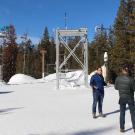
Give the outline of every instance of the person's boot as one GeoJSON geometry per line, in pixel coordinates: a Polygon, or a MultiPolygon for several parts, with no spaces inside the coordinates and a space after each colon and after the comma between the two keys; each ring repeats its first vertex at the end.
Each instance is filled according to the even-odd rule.
{"type": "Polygon", "coordinates": [[[124,129],[120,129],[120,132],[123,133],[126,131],[124,129]]]}
{"type": "Polygon", "coordinates": [[[94,119],[97,118],[96,115],[96,113],[93,113],[93,117],[94,119]]]}

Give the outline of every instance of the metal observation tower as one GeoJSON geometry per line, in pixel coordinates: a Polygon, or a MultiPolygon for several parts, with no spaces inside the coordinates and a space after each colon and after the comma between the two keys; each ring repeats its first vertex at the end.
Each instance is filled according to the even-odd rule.
{"type": "Polygon", "coordinates": [[[61,77],[62,69],[68,62],[70,57],[72,56],[76,61],[78,63],[82,70],[82,75],[84,75],[84,83],[87,88],[88,86],[88,45],[87,32],[87,28],[81,28],[77,29],[56,29],[56,80],[57,78],[56,86],[58,90],[60,87],[60,81],[61,77]],[[70,47],[69,46],[67,40],[69,38],[76,38],[74,37],[79,37],[79,41],[76,45],[75,43],[72,48],[70,47]],[[83,58],[82,62],[77,56],[75,53],[76,53],[76,49],[81,45],[82,46],[83,58]],[[61,59],[60,49],[61,45],[67,52],[68,50],[69,54],[67,56],[63,55],[63,57],[65,58],[61,59]]]}

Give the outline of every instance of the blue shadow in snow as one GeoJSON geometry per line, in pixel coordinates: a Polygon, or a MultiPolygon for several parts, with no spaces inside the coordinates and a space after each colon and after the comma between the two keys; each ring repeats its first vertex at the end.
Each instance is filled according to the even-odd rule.
{"type": "Polygon", "coordinates": [[[117,111],[113,111],[105,114],[105,116],[111,115],[112,114],[119,113],[121,111],[119,110],[115,110],[117,111]]]}
{"type": "MultiPolygon", "coordinates": [[[[86,130],[88,131],[82,131],[74,133],[64,134],[53,133],[47,134],[48,135],[101,135],[102,133],[102,135],[107,132],[112,130],[116,127],[105,127],[107,128],[96,129],[92,131],[86,130]]],[[[34,134],[27,134],[30,135],[46,135],[45,133],[43,134],[38,134],[34,133],[36,134],[32,133],[34,134]]]]}
{"type": "Polygon", "coordinates": [[[0,109],[0,116],[2,114],[6,114],[13,111],[18,109],[22,109],[24,107],[20,107],[16,108],[10,108],[0,109]]]}
{"type": "Polygon", "coordinates": [[[15,91],[0,91],[0,94],[8,94],[13,92],[15,91]]]}
{"type": "MultiPolygon", "coordinates": [[[[118,110],[107,113],[104,115],[107,116],[112,114],[119,113],[120,112],[119,108],[118,110]]],[[[126,112],[129,108],[130,107],[126,107],[126,112]]]]}
{"type": "Polygon", "coordinates": [[[68,135],[100,135],[105,133],[114,129],[114,127],[105,127],[107,128],[96,129],[92,131],[81,131],[76,133],[70,134],[68,135]]]}

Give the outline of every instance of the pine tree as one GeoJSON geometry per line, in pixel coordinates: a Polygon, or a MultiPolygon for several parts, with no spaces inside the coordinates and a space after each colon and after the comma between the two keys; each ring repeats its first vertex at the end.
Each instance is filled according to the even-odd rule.
{"type": "Polygon", "coordinates": [[[43,34],[43,38],[41,40],[40,44],[38,45],[38,49],[41,50],[45,50],[46,51],[45,56],[45,72],[47,73],[48,72],[47,69],[47,64],[51,63],[50,62],[50,58],[49,49],[51,44],[50,41],[48,29],[46,26],[43,34]]]}
{"type": "Polygon", "coordinates": [[[23,48],[23,44],[19,44],[18,47],[17,59],[16,64],[16,73],[23,73],[23,67],[24,55],[23,48]]]}
{"type": "Polygon", "coordinates": [[[115,43],[114,29],[112,26],[110,26],[108,34],[108,41],[107,39],[109,50],[114,47],[115,43]]]}
{"type": "Polygon", "coordinates": [[[48,61],[50,62],[47,64],[47,71],[48,73],[52,73],[56,72],[55,69],[56,55],[56,46],[54,40],[54,38],[52,38],[50,42],[50,43],[47,53],[48,51],[49,59],[48,61]]]}
{"type": "Polygon", "coordinates": [[[96,62],[97,64],[96,59],[96,52],[95,43],[93,40],[90,44],[89,42],[88,51],[88,55],[89,53],[88,57],[88,61],[89,67],[88,65],[89,69],[88,67],[89,71],[89,73],[90,73],[94,71],[95,71],[95,70],[97,66],[96,62]]]}
{"type": "Polygon", "coordinates": [[[38,47],[40,49],[47,50],[48,45],[50,45],[49,36],[48,28],[46,26],[43,34],[43,39],[42,37],[41,42],[38,47]]]}
{"type": "Polygon", "coordinates": [[[34,71],[33,69],[34,73],[34,77],[37,78],[41,78],[42,76],[42,67],[41,69],[42,65],[42,59],[40,51],[38,49],[34,49],[34,54],[33,52],[34,58],[34,64],[33,62],[34,66],[34,71]]]}
{"type": "Polygon", "coordinates": [[[135,53],[134,48],[134,44],[133,46],[134,38],[134,31],[135,25],[132,26],[131,23],[132,22],[133,24],[134,20],[133,14],[134,16],[133,8],[134,4],[133,0],[121,0],[120,2],[120,6],[118,10],[116,19],[114,25],[114,30],[115,44],[113,48],[111,50],[109,54],[109,60],[110,70],[111,68],[113,73],[114,72],[118,74],[120,70],[121,65],[123,65],[125,63],[131,63],[131,61],[133,62],[134,55],[131,55],[135,53]]]}
{"type": "Polygon", "coordinates": [[[112,69],[117,73],[119,72],[119,68],[122,63],[123,65],[123,61],[124,63],[128,57],[126,51],[127,40],[126,33],[126,21],[125,21],[127,16],[126,7],[125,1],[123,0],[121,0],[119,9],[117,13],[117,17],[115,21],[114,28],[115,44],[115,45],[111,50],[109,57],[109,61],[110,69],[112,69]]]}
{"type": "Polygon", "coordinates": [[[128,12],[128,17],[127,32],[128,39],[129,49],[128,47],[129,51],[128,49],[129,53],[129,57],[130,63],[135,64],[135,1],[133,0],[128,0],[127,6],[128,12]]]}
{"type": "Polygon", "coordinates": [[[9,26],[5,28],[5,30],[7,34],[6,40],[4,44],[3,59],[3,80],[7,82],[8,82],[11,77],[16,73],[16,66],[17,50],[17,45],[15,39],[16,41],[16,38],[15,29],[13,25],[9,25],[9,26]]]}
{"type": "Polygon", "coordinates": [[[101,32],[100,30],[97,34],[96,32],[93,42],[90,44],[92,45],[91,48],[92,49],[94,53],[93,54],[95,58],[95,60],[93,64],[93,68],[96,68],[98,66],[102,66],[104,63],[104,53],[107,52],[108,52],[109,48],[108,39],[106,31],[103,25],[101,25],[101,32]]]}
{"type": "Polygon", "coordinates": [[[26,47],[24,51],[26,51],[24,53],[26,54],[25,61],[26,62],[25,67],[25,74],[33,76],[33,67],[34,69],[33,65],[34,61],[33,54],[32,42],[29,38],[25,44],[25,48],[26,47]]]}

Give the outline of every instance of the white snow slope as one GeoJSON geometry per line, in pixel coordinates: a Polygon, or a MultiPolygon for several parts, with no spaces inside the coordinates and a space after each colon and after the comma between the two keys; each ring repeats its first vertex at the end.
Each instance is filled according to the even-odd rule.
{"type": "MultiPolygon", "coordinates": [[[[91,88],[85,88],[83,85],[75,87],[70,87],[66,85],[59,90],[56,89],[56,81],[53,77],[54,75],[45,78],[39,81],[34,80],[33,83],[25,76],[27,80],[21,79],[24,80],[17,83],[20,85],[1,85],[0,92],[0,135],[122,135],[119,131],[119,111],[118,98],[118,94],[116,90],[114,90],[113,86],[105,88],[105,93],[104,104],[103,109],[105,114],[107,115],[105,119],[100,117],[96,119],[92,118],[91,110],[92,106],[92,92],[91,88]],[[28,84],[24,84],[25,81],[28,84]]],[[[131,135],[133,134],[131,121],[129,113],[129,110],[127,110],[126,117],[126,131],[123,135],[131,135]]],[[[14,77],[15,83],[12,79],[12,84],[15,84],[18,78],[14,77]]],[[[78,71],[72,74],[78,74],[78,71]]]]}

